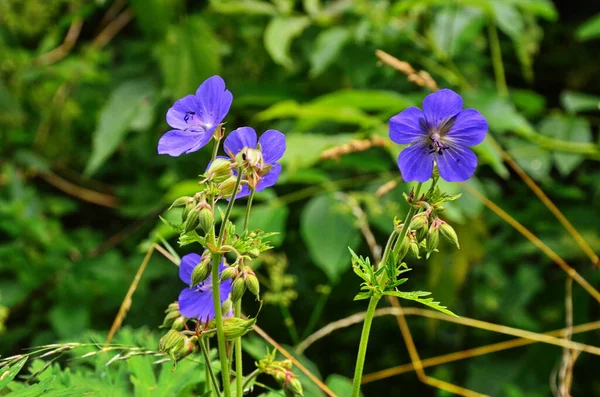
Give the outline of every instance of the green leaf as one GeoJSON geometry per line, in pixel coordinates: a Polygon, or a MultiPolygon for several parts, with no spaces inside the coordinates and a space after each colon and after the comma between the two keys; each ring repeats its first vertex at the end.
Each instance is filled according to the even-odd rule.
{"type": "Polygon", "coordinates": [[[327,377],[325,384],[337,395],[340,396],[348,396],[352,395],[352,380],[344,376],[336,374],[332,374],[327,377]]]}
{"type": "Polygon", "coordinates": [[[444,52],[453,56],[458,54],[463,50],[469,47],[476,38],[485,24],[486,20],[485,14],[478,9],[471,7],[446,7],[436,13],[432,29],[433,38],[444,52]]]}
{"type": "MultiPolygon", "coordinates": [[[[575,142],[591,142],[592,138],[592,134],[589,124],[585,119],[575,117],[553,116],[543,120],[540,126],[540,131],[545,134],[561,140],[575,142]]],[[[571,153],[552,152],[552,156],[560,173],[564,176],[568,175],[581,164],[584,160],[583,156],[577,154],[571,153]]]]}
{"type": "Polygon", "coordinates": [[[321,32],[317,37],[312,51],[309,58],[311,68],[309,74],[312,78],[319,76],[336,60],[343,48],[350,38],[350,33],[348,29],[344,27],[334,27],[321,32]]]}
{"type": "Polygon", "coordinates": [[[182,10],[182,0],[132,0],[131,5],[135,12],[135,21],[145,33],[154,38],[160,38],[164,36],[168,27],[174,22],[177,11],[182,10]]]}
{"type": "Polygon", "coordinates": [[[327,276],[332,283],[337,282],[342,274],[349,270],[351,263],[347,248],[355,249],[360,240],[360,235],[354,224],[354,219],[345,203],[335,199],[330,195],[322,195],[312,199],[303,210],[301,218],[301,235],[309,250],[310,255],[314,262],[327,276]]]}
{"type": "Polygon", "coordinates": [[[11,366],[3,369],[0,373],[0,392],[16,377],[23,367],[27,361],[29,357],[25,357],[20,360],[11,366]]]}
{"type": "MultiPolygon", "coordinates": [[[[10,397],[38,397],[43,395],[46,396],[50,394],[47,391],[52,385],[56,379],[56,376],[52,376],[34,385],[29,386],[10,393],[10,397]]],[[[69,395],[73,396],[74,392],[67,390],[60,390],[63,392],[68,392],[67,396],[69,395]]],[[[55,397],[60,397],[55,394],[55,397]]],[[[63,394],[61,397],[66,396],[63,394]]],[[[56,391],[53,392],[56,393],[56,391]]]]}
{"type": "Polygon", "coordinates": [[[575,113],[594,110],[597,111],[600,109],[600,97],[577,92],[569,91],[564,91],[561,95],[561,102],[562,104],[568,112],[575,113]]]}
{"type": "Polygon", "coordinates": [[[576,35],[578,39],[583,41],[588,40],[595,39],[600,37],[600,14],[597,14],[582,24],[576,31],[576,35]]]}
{"type": "Polygon", "coordinates": [[[492,1],[491,4],[495,21],[499,29],[514,40],[519,40],[523,32],[525,24],[522,16],[515,5],[504,2],[492,1]]]}
{"type": "Polygon", "coordinates": [[[248,15],[262,15],[273,16],[277,14],[277,9],[273,5],[263,1],[257,0],[228,0],[224,1],[220,0],[210,0],[210,6],[212,10],[218,13],[229,15],[237,14],[248,15]]]}
{"type": "Polygon", "coordinates": [[[250,215],[249,226],[249,230],[259,229],[264,231],[278,233],[266,239],[268,241],[275,247],[281,245],[285,238],[287,218],[290,210],[285,206],[275,202],[273,204],[259,205],[252,207],[250,215]]]}
{"type": "Polygon", "coordinates": [[[438,302],[434,301],[433,298],[422,298],[423,296],[427,296],[431,294],[430,292],[418,291],[407,292],[399,291],[386,291],[384,294],[398,297],[403,299],[415,301],[432,308],[445,314],[457,317],[459,317],[438,302]]]}
{"type": "Polygon", "coordinates": [[[267,51],[276,63],[283,66],[288,69],[293,69],[294,63],[290,55],[290,50],[293,39],[301,34],[311,23],[310,17],[305,16],[299,16],[295,17],[277,17],[272,19],[269,23],[265,31],[264,38],[264,44],[267,51]]]}
{"type": "Polygon", "coordinates": [[[332,93],[321,96],[311,102],[312,105],[325,106],[329,107],[334,106],[342,108],[356,108],[365,111],[384,111],[399,112],[408,107],[416,105],[414,101],[393,91],[375,90],[340,90],[332,93]]]}
{"type": "Polygon", "coordinates": [[[145,79],[127,81],[118,86],[109,98],[107,103],[101,111],[99,121],[96,129],[93,134],[92,152],[85,169],[85,174],[90,175],[96,172],[115,151],[123,139],[131,124],[143,103],[146,99],[154,94],[155,90],[155,86],[152,81],[145,79]]]}
{"type": "Polygon", "coordinates": [[[220,42],[206,21],[199,17],[189,17],[184,23],[170,26],[163,41],[159,43],[156,52],[160,68],[167,87],[175,97],[182,97],[193,92],[206,78],[219,73],[221,66],[220,42]]]}

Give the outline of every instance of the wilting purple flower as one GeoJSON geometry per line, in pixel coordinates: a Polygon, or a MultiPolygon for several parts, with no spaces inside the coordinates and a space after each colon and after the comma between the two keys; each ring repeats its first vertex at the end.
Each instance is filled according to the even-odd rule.
{"type": "Polygon", "coordinates": [[[173,156],[178,156],[184,153],[190,153],[198,150],[208,143],[218,125],[222,122],[230,108],[233,98],[231,92],[225,89],[225,83],[220,76],[212,76],[203,82],[197,90],[195,95],[188,95],[178,101],[168,110],[166,118],[169,125],[174,128],[163,135],[160,139],[158,145],[158,153],[173,156]]]}
{"type": "MultiPolygon", "coordinates": [[[[264,132],[257,143],[257,135],[254,129],[250,127],[241,127],[231,132],[226,138],[224,143],[225,151],[233,158],[241,151],[245,148],[258,149],[262,154],[262,163],[258,166],[262,168],[258,170],[258,181],[256,185],[256,191],[259,192],[275,184],[281,173],[282,167],[277,161],[282,157],[286,149],[286,144],[285,135],[276,130],[268,130],[264,132]]],[[[248,185],[244,184],[241,190],[237,195],[236,198],[247,196],[251,193],[248,185]]]]}
{"type": "Polygon", "coordinates": [[[463,101],[459,95],[448,89],[443,89],[426,97],[423,101],[423,111],[416,107],[410,107],[390,119],[390,140],[400,144],[412,144],[401,152],[398,158],[398,165],[404,180],[409,181],[426,182],[432,175],[434,161],[437,163],[440,175],[445,180],[451,182],[459,182],[468,180],[473,174],[477,165],[477,157],[469,147],[477,145],[484,140],[488,127],[486,119],[477,111],[473,109],[463,109],[463,101]]]}
{"type": "MultiPolygon", "coordinates": [[[[180,313],[185,317],[199,319],[207,322],[215,318],[215,314],[213,300],[213,291],[212,278],[210,275],[206,280],[194,286],[183,289],[180,294],[178,300],[180,313]]],[[[179,273],[180,279],[189,286],[191,283],[193,269],[200,263],[201,259],[200,255],[193,253],[184,256],[181,260],[180,264],[179,273]]],[[[221,305],[227,299],[231,291],[232,280],[225,280],[220,283],[220,295],[221,305]]],[[[226,267],[222,261],[219,266],[219,276],[226,267]]]]}

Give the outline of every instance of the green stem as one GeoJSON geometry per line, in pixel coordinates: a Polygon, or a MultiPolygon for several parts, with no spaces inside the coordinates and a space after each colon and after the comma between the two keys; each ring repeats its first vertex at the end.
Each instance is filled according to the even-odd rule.
{"type": "Polygon", "coordinates": [[[249,226],[249,220],[250,212],[253,201],[254,196],[255,194],[255,190],[251,188],[251,192],[249,197],[248,199],[245,216],[244,221],[244,231],[247,231],[249,226]]]}
{"type": "Polygon", "coordinates": [[[207,373],[207,377],[206,381],[208,390],[212,396],[214,392],[219,397],[221,396],[219,389],[218,382],[212,368],[211,363],[208,345],[208,340],[203,338],[200,342],[201,349],[205,359],[205,369],[207,373]]]}
{"type": "Polygon", "coordinates": [[[225,228],[229,219],[235,200],[238,190],[241,184],[242,176],[243,176],[241,170],[238,170],[238,175],[234,189],[226,210],[224,218],[221,226],[221,230],[219,236],[217,247],[219,250],[224,240],[225,234],[225,228]]]}
{"type": "Polygon", "coordinates": [[[352,397],[360,397],[360,388],[368,342],[372,322],[378,301],[382,298],[380,296],[375,295],[370,298],[369,304],[363,326],[359,348],[354,375],[352,397]]]}
{"type": "MultiPolygon", "coordinates": [[[[212,154],[211,161],[214,161],[218,153],[218,151],[220,144],[221,139],[215,139],[215,142],[213,148],[212,154]]],[[[217,128],[221,128],[220,126],[217,128]]]]}
{"type": "Polygon", "coordinates": [[[382,257],[381,262],[375,266],[375,268],[376,272],[379,268],[379,267],[384,266],[388,259],[389,253],[394,245],[394,244],[396,240],[397,234],[395,230],[393,230],[386,244],[382,257]]]}
{"type": "Polygon", "coordinates": [[[280,304],[280,309],[282,314],[284,318],[284,323],[289,333],[293,343],[295,345],[299,343],[299,337],[297,329],[295,323],[287,306],[280,304]]]}
{"type": "Polygon", "coordinates": [[[245,389],[248,387],[249,387],[251,381],[258,376],[261,372],[259,369],[255,369],[254,371],[247,376],[244,380],[243,385],[243,389],[245,389]]]}
{"type": "MultiPolygon", "coordinates": [[[[221,368],[221,372],[223,384],[223,390],[225,397],[230,397],[231,395],[229,376],[229,370],[227,354],[225,341],[223,319],[222,310],[221,306],[220,287],[216,287],[212,289],[213,295],[213,302],[215,314],[215,319],[217,331],[218,346],[221,368]]],[[[220,286],[219,277],[219,265],[221,261],[221,255],[217,253],[212,255],[212,285],[214,286],[220,286]]],[[[232,200],[229,202],[233,202],[233,198],[232,200]]]]}
{"type": "Polygon", "coordinates": [[[492,58],[493,66],[497,88],[499,95],[504,96],[508,96],[508,89],[506,81],[499,38],[496,26],[494,21],[490,20],[488,23],[488,36],[492,58]]]}
{"type": "MultiPolygon", "coordinates": [[[[402,242],[408,232],[410,221],[414,215],[417,209],[414,205],[411,204],[408,212],[403,224],[403,226],[399,234],[394,247],[393,250],[394,255],[397,256],[399,252],[402,242]]],[[[423,183],[419,182],[415,191],[414,198],[414,202],[418,200],[421,188],[423,183]]]]}
{"type": "Polygon", "coordinates": [[[303,333],[302,338],[303,340],[311,334],[315,327],[324,309],[326,303],[330,294],[331,285],[327,285],[327,291],[320,294],[319,299],[315,306],[307,325],[303,333]]]}

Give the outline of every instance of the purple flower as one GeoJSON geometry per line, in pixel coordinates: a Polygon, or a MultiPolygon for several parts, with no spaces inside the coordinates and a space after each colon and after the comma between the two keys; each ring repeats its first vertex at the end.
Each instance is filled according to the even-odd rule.
{"type": "MultiPolygon", "coordinates": [[[[208,322],[214,318],[215,314],[213,300],[213,291],[212,278],[210,275],[207,279],[199,284],[183,289],[180,294],[178,300],[180,313],[187,318],[193,318],[208,322]]],[[[189,286],[191,283],[191,277],[193,269],[200,263],[201,259],[200,255],[194,253],[183,256],[180,263],[179,273],[180,279],[189,286]]],[[[232,280],[225,280],[220,283],[220,293],[221,305],[227,299],[231,291],[232,280]]],[[[219,276],[226,267],[222,261],[219,266],[219,276]]],[[[230,313],[225,314],[230,316],[230,313]]]]}
{"type": "Polygon", "coordinates": [[[168,110],[166,118],[169,125],[174,128],[163,135],[160,139],[158,145],[158,153],[173,156],[178,156],[184,153],[190,153],[198,150],[204,146],[210,141],[217,126],[222,122],[230,108],[233,98],[231,92],[225,89],[225,83],[220,76],[212,76],[203,82],[197,90],[195,95],[188,95],[178,101],[168,110]]]}
{"type": "Polygon", "coordinates": [[[400,144],[412,144],[401,152],[398,158],[398,164],[404,181],[426,182],[432,175],[434,160],[438,167],[440,175],[444,180],[451,182],[459,182],[468,180],[473,174],[477,165],[477,156],[467,147],[477,145],[484,140],[488,127],[486,119],[477,111],[473,109],[463,109],[463,101],[459,95],[448,89],[443,89],[426,97],[423,101],[423,111],[416,107],[410,107],[390,119],[390,140],[400,144]]]}
{"type": "MultiPolygon", "coordinates": [[[[257,176],[256,191],[259,192],[276,184],[283,167],[277,161],[282,157],[286,149],[286,142],[284,134],[276,130],[268,130],[264,132],[257,143],[257,135],[254,129],[247,127],[241,127],[231,132],[225,140],[224,145],[226,151],[234,160],[238,153],[245,148],[258,149],[262,154],[262,164],[257,176]]],[[[241,190],[237,195],[236,198],[244,197],[250,195],[250,188],[248,184],[244,184],[241,190]]]]}

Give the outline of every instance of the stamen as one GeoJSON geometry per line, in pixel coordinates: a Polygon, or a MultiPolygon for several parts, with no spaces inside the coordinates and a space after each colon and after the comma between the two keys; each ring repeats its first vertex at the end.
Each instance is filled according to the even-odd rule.
{"type": "Polygon", "coordinates": [[[191,111],[187,111],[183,119],[187,124],[189,120],[195,116],[195,112],[191,111]]]}

